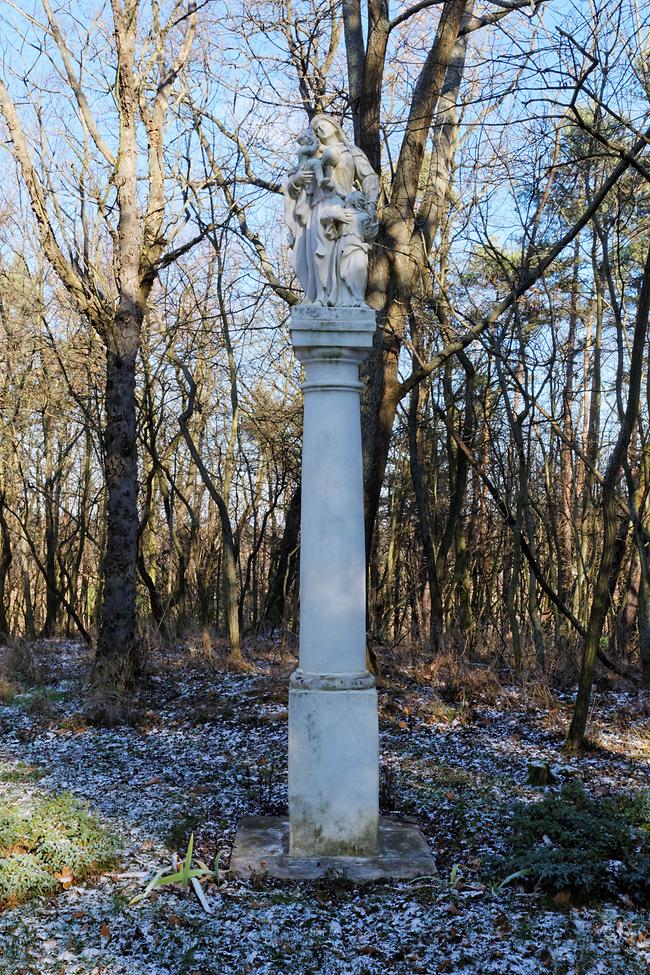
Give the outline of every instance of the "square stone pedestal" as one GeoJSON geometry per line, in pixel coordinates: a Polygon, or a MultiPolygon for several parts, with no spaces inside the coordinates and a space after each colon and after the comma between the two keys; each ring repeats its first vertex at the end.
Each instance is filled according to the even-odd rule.
{"type": "Polygon", "coordinates": [[[350,690],[346,685],[375,683],[372,675],[366,674],[344,676],[308,675],[299,670],[292,675],[289,693],[288,724],[288,793],[290,828],[289,851],[292,857],[373,857],[377,851],[379,808],[379,741],[377,691],[373,685],[350,690]]]}
{"type": "Polygon", "coordinates": [[[423,835],[415,825],[382,817],[379,821],[379,841],[376,855],[360,857],[346,856],[330,856],[310,857],[289,855],[289,819],[282,817],[247,817],[242,820],[237,831],[230,861],[230,874],[243,879],[262,874],[275,878],[294,880],[310,880],[318,878],[328,871],[334,871],[360,883],[378,880],[406,880],[436,874],[434,859],[423,835]]]}

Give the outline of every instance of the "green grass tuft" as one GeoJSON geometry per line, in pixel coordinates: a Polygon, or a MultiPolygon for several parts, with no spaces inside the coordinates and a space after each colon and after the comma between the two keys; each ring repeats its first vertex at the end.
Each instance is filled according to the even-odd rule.
{"type": "Polygon", "coordinates": [[[116,853],[116,838],[105,830],[87,807],[68,792],[39,802],[28,811],[19,810],[9,801],[0,803],[0,909],[18,904],[38,895],[50,893],[102,871],[114,862],[116,853]]]}

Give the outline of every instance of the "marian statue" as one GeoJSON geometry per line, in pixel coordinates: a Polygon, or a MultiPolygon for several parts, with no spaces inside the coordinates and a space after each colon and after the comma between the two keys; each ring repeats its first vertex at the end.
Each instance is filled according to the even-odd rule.
{"type": "Polygon", "coordinates": [[[303,303],[324,306],[364,306],[368,272],[368,252],[378,230],[376,209],[380,186],[379,180],[363,151],[348,141],[339,123],[320,113],[312,119],[309,127],[298,138],[297,167],[284,184],[286,222],[290,230],[292,266],[304,291],[303,303]]]}

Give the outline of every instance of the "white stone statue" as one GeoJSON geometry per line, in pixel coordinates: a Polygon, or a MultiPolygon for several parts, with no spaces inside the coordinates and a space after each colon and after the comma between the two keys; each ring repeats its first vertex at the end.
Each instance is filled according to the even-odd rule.
{"type": "Polygon", "coordinates": [[[291,256],[293,268],[304,291],[303,303],[324,306],[361,306],[365,304],[370,242],[377,236],[378,226],[376,209],[380,186],[379,180],[363,151],[348,141],[339,123],[320,113],[313,118],[308,129],[299,135],[297,168],[285,181],[285,219],[291,233],[291,256]]]}

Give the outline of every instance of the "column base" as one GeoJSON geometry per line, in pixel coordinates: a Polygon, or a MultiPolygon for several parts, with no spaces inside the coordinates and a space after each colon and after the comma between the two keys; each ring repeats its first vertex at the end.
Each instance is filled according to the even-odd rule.
{"type": "Polygon", "coordinates": [[[350,675],[348,688],[345,677],[303,674],[299,670],[292,680],[289,693],[289,785],[290,855],[303,857],[344,856],[372,856],[377,853],[378,835],[378,738],[377,693],[370,675],[350,675]]]}
{"type": "Polygon", "coordinates": [[[360,883],[382,880],[399,881],[437,874],[433,856],[424,837],[415,825],[382,817],[379,821],[378,846],[374,855],[362,857],[342,856],[309,857],[289,855],[289,823],[286,817],[247,817],[240,822],[231,856],[229,873],[243,879],[264,875],[274,878],[293,880],[313,880],[331,871],[360,883]]]}

